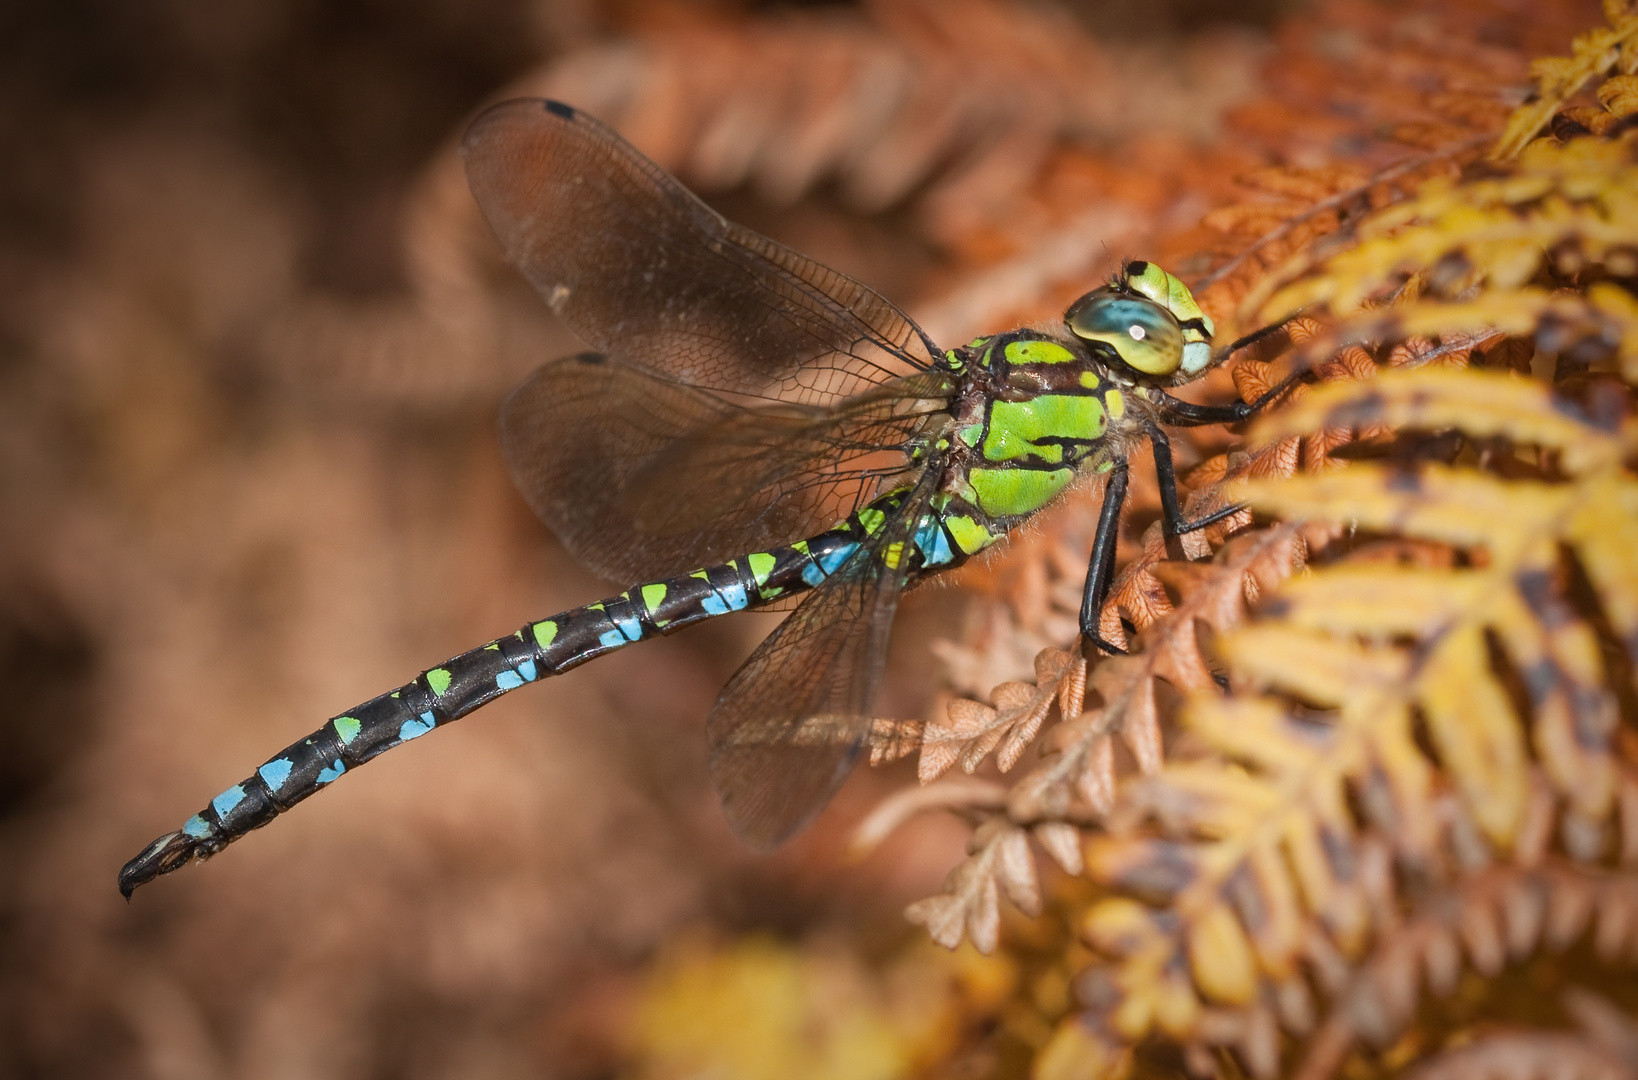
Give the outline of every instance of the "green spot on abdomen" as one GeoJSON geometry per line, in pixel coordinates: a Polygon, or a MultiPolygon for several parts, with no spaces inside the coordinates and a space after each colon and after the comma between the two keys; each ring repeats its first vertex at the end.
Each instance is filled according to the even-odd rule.
{"type": "Polygon", "coordinates": [[[747,554],[746,558],[753,577],[758,586],[765,585],[768,577],[777,562],[776,557],[769,553],[759,552],[747,554]]]}
{"type": "Polygon", "coordinates": [[[548,648],[555,639],[559,629],[558,624],[550,619],[532,625],[532,632],[538,646],[543,649],[548,648]]]}
{"type": "Polygon", "coordinates": [[[652,614],[658,605],[664,601],[669,588],[663,583],[644,584],[640,589],[642,601],[647,611],[652,614]]]}
{"type": "Polygon", "coordinates": [[[434,695],[439,696],[443,695],[448,688],[452,680],[451,674],[447,669],[436,668],[426,672],[426,680],[434,695]]]}
{"type": "Polygon", "coordinates": [[[332,725],[344,746],[350,744],[357,736],[361,729],[361,722],[352,716],[339,716],[332,721],[332,725]]]}
{"type": "Polygon", "coordinates": [[[998,540],[1000,536],[992,533],[973,518],[966,515],[952,515],[944,519],[947,530],[958,548],[966,555],[974,554],[998,540]]]}
{"type": "Polygon", "coordinates": [[[978,506],[987,514],[1004,517],[1029,514],[1043,507],[1072,482],[1074,471],[1066,468],[1048,471],[1019,468],[973,469],[968,477],[978,506]]]}
{"type": "Polygon", "coordinates": [[[866,507],[858,512],[857,518],[867,534],[872,535],[880,531],[884,524],[886,516],[884,512],[873,507],[866,507]]]}

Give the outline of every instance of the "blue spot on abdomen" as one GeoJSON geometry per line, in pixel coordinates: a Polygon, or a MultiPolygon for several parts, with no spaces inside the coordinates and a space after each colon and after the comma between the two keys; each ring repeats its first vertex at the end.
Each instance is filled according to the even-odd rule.
{"type": "Polygon", "coordinates": [[[346,770],[346,766],[341,760],[337,759],[330,765],[321,770],[316,779],[318,784],[328,784],[343,774],[346,770]]]}
{"type": "Polygon", "coordinates": [[[242,785],[235,785],[221,793],[212,800],[212,806],[219,818],[224,817],[245,799],[245,792],[242,785]]]}
{"type": "Polygon", "coordinates": [[[500,691],[510,691],[524,684],[524,679],[517,672],[510,670],[499,672],[495,677],[495,683],[500,691]]]}
{"type": "Polygon", "coordinates": [[[431,712],[426,712],[418,719],[408,720],[402,724],[399,733],[399,741],[406,742],[425,734],[435,726],[435,718],[431,712]]]}
{"type": "Polygon", "coordinates": [[[289,759],[281,758],[266,763],[258,769],[258,773],[272,791],[276,791],[284,785],[292,770],[293,764],[289,759]]]}
{"type": "Polygon", "coordinates": [[[955,560],[946,532],[936,519],[930,519],[917,534],[915,542],[922,555],[923,565],[927,567],[945,566],[955,560]]]}

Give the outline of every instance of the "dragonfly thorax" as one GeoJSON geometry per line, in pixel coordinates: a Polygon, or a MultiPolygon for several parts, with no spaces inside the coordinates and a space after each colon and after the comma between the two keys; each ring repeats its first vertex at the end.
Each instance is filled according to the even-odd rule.
{"type": "Polygon", "coordinates": [[[1003,531],[1047,505],[1085,469],[1106,469],[1123,456],[1130,437],[1152,421],[1153,401],[1164,399],[1163,387],[1195,379],[1209,366],[1212,324],[1183,284],[1156,264],[1129,261],[1109,284],[1084,295],[1066,310],[1062,331],[1023,329],[977,339],[946,355],[947,363],[965,379],[954,409],[954,453],[943,488],[1003,531]]]}
{"type": "Polygon", "coordinates": [[[1132,382],[1113,372],[1083,343],[1036,330],[1018,330],[973,341],[952,358],[966,373],[955,411],[954,449],[944,488],[996,523],[1002,531],[1046,505],[1073,482],[1082,465],[1099,463],[1111,429],[1127,415],[1132,382]]]}

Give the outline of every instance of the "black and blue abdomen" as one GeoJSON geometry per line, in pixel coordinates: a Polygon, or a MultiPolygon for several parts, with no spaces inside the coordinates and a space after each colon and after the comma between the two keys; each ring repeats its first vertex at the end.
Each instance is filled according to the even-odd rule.
{"type": "Polygon", "coordinates": [[[221,792],[177,831],[157,840],[121,871],[121,889],[125,892],[196,857],[208,857],[378,755],[458,719],[508,691],[572,668],[606,653],[708,618],[764,606],[817,587],[857,558],[883,559],[896,567],[909,557],[913,575],[955,565],[965,559],[976,534],[960,521],[951,526],[939,509],[949,501],[936,499],[903,542],[880,544],[875,538],[901,507],[907,492],[896,491],[877,498],[828,531],[781,548],[745,554],[727,562],[647,584],[525,626],[513,634],[453,657],[401,686],[328,720],[322,727],[269,759],[247,778],[221,792]]]}

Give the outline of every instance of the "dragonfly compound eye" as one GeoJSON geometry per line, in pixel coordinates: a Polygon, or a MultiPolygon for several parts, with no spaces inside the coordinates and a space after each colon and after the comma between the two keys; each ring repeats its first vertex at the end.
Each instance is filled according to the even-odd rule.
{"type": "Polygon", "coordinates": [[[1128,367],[1145,374],[1163,376],[1176,372],[1183,362],[1184,336],[1177,319],[1163,307],[1151,301],[1099,290],[1082,297],[1065,314],[1067,327],[1080,339],[1109,346],[1128,367]]]}

